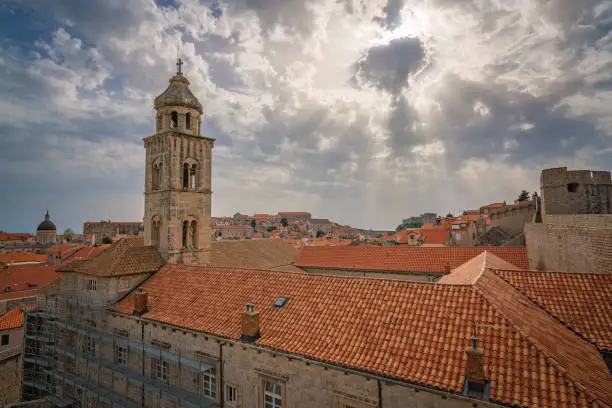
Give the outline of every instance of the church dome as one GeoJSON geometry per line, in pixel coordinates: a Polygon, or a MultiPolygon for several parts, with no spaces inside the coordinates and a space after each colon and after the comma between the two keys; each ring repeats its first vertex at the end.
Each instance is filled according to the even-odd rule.
{"type": "Polygon", "coordinates": [[[179,72],[170,79],[168,88],[154,100],[154,107],[157,109],[164,107],[180,106],[195,109],[202,113],[203,111],[202,106],[198,100],[193,94],[189,88],[189,82],[185,76],[181,73],[179,68],[179,72]]]}
{"type": "Polygon", "coordinates": [[[48,211],[47,212],[45,216],[45,220],[38,225],[37,230],[38,231],[56,231],[56,227],[54,223],[50,220],[50,217],[48,211]]]}

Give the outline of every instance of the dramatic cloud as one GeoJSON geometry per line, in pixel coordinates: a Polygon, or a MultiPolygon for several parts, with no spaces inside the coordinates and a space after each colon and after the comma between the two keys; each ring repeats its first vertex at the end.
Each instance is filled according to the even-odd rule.
{"type": "Polygon", "coordinates": [[[143,208],[144,151],[141,139],[154,132],[153,98],[164,90],[178,52],[186,62],[184,69],[204,108],[203,134],[215,138],[213,177],[213,215],[304,210],[358,227],[393,228],[404,217],[425,211],[456,212],[492,201],[513,200],[521,189],[536,190],[541,169],[551,166],[610,169],[612,162],[612,4],[603,0],[519,0],[515,1],[393,0],[265,0],[214,1],[90,0],[85,7],[80,0],[7,0],[0,7],[0,175],[4,196],[0,206],[0,229],[32,231],[48,207],[60,228],[79,228],[84,219],[141,219],[143,208]]]}

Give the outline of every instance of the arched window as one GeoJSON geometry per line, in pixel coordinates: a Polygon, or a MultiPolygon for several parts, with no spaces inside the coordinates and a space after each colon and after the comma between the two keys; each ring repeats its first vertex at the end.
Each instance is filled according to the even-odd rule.
{"type": "Polygon", "coordinates": [[[196,177],[197,166],[198,165],[194,164],[191,166],[190,173],[190,188],[195,189],[197,188],[196,177]]]}
{"type": "Polygon", "coordinates": [[[185,124],[186,129],[190,129],[191,127],[191,115],[190,113],[186,113],[186,118],[185,116],[186,122],[186,126],[185,124]]]}
{"type": "Polygon", "coordinates": [[[152,222],[152,234],[151,236],[152,244],[157,247],[159,246],[160,236],[160,221],[157,219],[153,219],[152,222]]]}
{"type": "Polygon", "coordinates": [[[197,248],[198,247],[197,236],[197,223],[195,220],[191,222],[191,244],[193,248],[197,248]]]}
{"type": "Polygon", "coordinates": [[[184,221],[183,223],[182,240],[183,241],[182,244],[183,248],[188,248],[189,244],[189,223],[188,221],[184,221]]]}
{"type": "Polygon", "coordinates": [[[155,190],[159,190],[161,185],[161,163],[157,163],[153,165],[152,184],[152,189],[155,190]]]}
{"type": "Polygon", "coordinates": [[[189,188],[189,165],[186,163],[184,163],[183,168],[183,188],[185,189],[189,188]]]}
{"type": "Polygon", "coordinates": [[[176,111],[172,111],[171,116],[170,127],[172,128],[176,128],[178,125],[178,114],[176,111]]]}

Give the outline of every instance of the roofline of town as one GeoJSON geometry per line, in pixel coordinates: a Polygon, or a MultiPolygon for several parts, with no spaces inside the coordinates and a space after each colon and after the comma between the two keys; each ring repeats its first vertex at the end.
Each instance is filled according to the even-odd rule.
{"type": "Polygon", "coordinates": [[[240,346],[244,349],[250,348],[259,352],[264,352],[272,354],[274,358],[278,355],[291,359],[301,361],[308,365],[313,364],[321,366],[327,369],[329,368],[342,371],[346,374],[351,374],[378,381],[382,381],[387,384],[391,384],[412,387],[416,392],[423,391],[439,395],[444,399],[451,397],[452,398],[471,402],[475,404],[480,404],[484,407],[489,407],[510,406],[483,400],[471,398],[459,393],[455,393],[437,388],[420,385],[415,383],[358,369],[340,365],[333,364],[265,346],[249,343],[245,343],[235,339],[208,332],[194,330],[169,323],[150,319],[143,317],[116,311],[112,309],[106,309],[111,313],[122,317],[129,318],[139,321],[144,324],[150,324],[164,326],[174,330],[178,330],[195,335],[200,335],[211,338],[221,344],[232,346],[240,346]]]}

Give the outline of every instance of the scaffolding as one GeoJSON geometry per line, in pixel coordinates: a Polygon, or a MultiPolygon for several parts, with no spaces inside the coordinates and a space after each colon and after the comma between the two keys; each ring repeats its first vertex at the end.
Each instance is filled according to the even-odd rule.
{"type": "Polygon", "coordinates": [[[104,316],[108,313],[107,306],[74,297],[47,296],[39,296],[36,306],[26,311],[26,324],[22,389],[22,399],[26,401],[50,396],[56,406],[90,407],[101,406],[132,408],[145,406],[145,390],[155,396],[156,405],[149,402],[146,406],[162,406],[162,400],[171,401],[171,405],[190,407],[215,407],[217,402],[201,394],[184,389],[181,376],[184,370],[196,376],[216,367],[207,361],[203,361],[192,353],[173,353],[160,346],[131,339],[103,329],[104,316]],[[149,376],[145,372],[145,362],[147,358],[163,361],[167,368],[172,363],[179,380],[170,385],[167,377],[156,378],[152,369],[149,376]],[[136,369],[117,359],[117,346],[130,355],[130,359],[135,358],[140,366],[136,369]],[[107,354],[111,349],[112,358],[107,354]],[[133,389],[139,391],[134,395],[133,389]]]}

